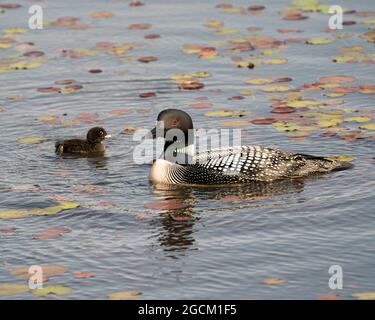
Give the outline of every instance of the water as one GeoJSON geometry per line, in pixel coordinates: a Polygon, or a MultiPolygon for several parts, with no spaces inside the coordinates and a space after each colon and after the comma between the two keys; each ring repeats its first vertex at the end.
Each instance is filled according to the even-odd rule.
{"type": "MultiPolygon", "coordinates": [[[[344,270],[344,289],[338,293],[347,300],[357,291],[375,291],[374,228],[374,138],[350,142],[314,134],[303,140],[293,140],[273,127],[252,125],[245,129],[243,144],[256,144],[320,155],[345,154],[355,156],[354,169],[304,181],[275,183],[271,185],[228,188],[158,190],[148,184],[149,165],[134,164],[132,151],[136,144],[130,135],[119,134],[123,128],[130,126],[151,128],[159,111],[170,106],[189,111],[197,128],[217,127],[220,119],[205,117],[203,113],[221,108],[250,110],[258,117],[270,116],[270,102],[262,92],[242,100],[227,100],[249,87],[244,81],[250,77],[293,77],[293,86],[311,83],[325,75],[345,74],[357,76],[360,84],[374,84],[374,67],[370,64],[332,63],[328,57],[337,54],[337,47],[360,45],[373,52],[373,45],[358,37],[368,28],[362,24],[345,28],[342,32],[354,33],[356,37],[336,40],[327,46],[311,46],[290,43],[277,57],[287,57],[287,64],[259,66],[252,70],[235,68],[230,56],[247,56],[257,51],[232,54],[220,48],[221,56],[212,60],[182,53],[182,45],[192,43],[204,44],[237,36],[217,36],[202,24],[209,19],[220,19],[228,27],[238,28],[242,36],[248,34],[247,27],[258,26],[265,29],[259,33],[279,38],[328,36],[321,32],[329,19],[323,14],[311,14],[309,19],[295,22],[281,20],[278,12],[287,6],[288,1],[262,1],[267,10],[256,16],[221,13],[215,6],[217,1],[147,1],[145,7],[131,8],[123,1],[79,1],[69,1],[43,1],[45,19],[52,21],[65,16],[76,16],[91,26],[85,30],[74,30],[64,27],[51,27],[14,36],[18,43],[31,41],[36,45],[26,50],[42,50],[48,59],[40,68],[1,74],[0,104],[6,109],[1,114],[0,193],[0,210],[43,208],[52,206],[63,199],[78,201],[81,207],[49,216],[34,216],[18,219],[0,219],[0,228],[17,228],[14,233],[0,233],[1,249],[0,282],[25,283],[9,273],[13,266],[44,264],[58,264],[70,269],[66,274],[50,278],[47,284],[59,284],[71,287],[75,291],[64,298],[104,299],[109,293],[130,290],[141,291],[143,299],[192,299],[231,298],[235,299],[292,298],[312,299],[333,292],[328,288],[329,267],[338,263],[344,270]],[[108,148],[104,158],[59,158],[54,155],[54,141],[59,138],[84,135],[93,124],[49,125],[37,119],[41,115],[59,115],[60,120],[75,118],[83,113],[96,113],[100,122],[114,137],[106,143],[108,148]],[[137,48],[121,55],[100,54],[74,59],[61,56],[59,49],[92,48],[99,41],[139,44],[137,48]],[[191,73],[196,71],[209,71],[213,76],[202,79],[206,87],[200,91],[180,91],[170,78],[172,74],[191,73]],[[84,87],[73,94],[39,93],[36,88],[56,86],[53,81],[72,78],[84,87]],[[143,206],[151,201],[181,198],[188,207],[180,210],[149,210],[143,206]],[[36,240],[33,234],[57,227],[67,227],[72,231],[54,239],[36,240]],[[28,136],[45,136],[49,141],[34,145],[19,144],[16,139],[28,136]],[[103,10],[114,12],[116,16],[106,19],[91,19],[88,13],[103,10]],[[193,109],[188,105],[199,102],[198,97],[206,97],[213,106],[209,109],[193,109]],[[276,28],[301,28],[305,33],[282,35],[276,32],[276,28]],[[151,23],[150,30],[128,30],[127,26],[134,23],[151,23]],[[263,280],[271,277],[282,278],[286,283],[276,286],[264,285],[263,280]],[[144,64],[136,61],[141,56],[157,56],[159,61],[144,64]],[[95,278],[77,279],[72,274],[84,271],[94,273],[95,278]],[[127,107],[132,113],[114,116],[110,111],[127,107]],[[139,92],[156,92],[156,98],[139,98],[139,92]],[[150,33],[161,34],[161,39],[146,40],[142,37],[150,33]],[[37,185],[32,192],[19,190],[24,184],[37,185]],[[94,68],[103,69],[101,74],[87,73],[94,68]],[[119,61],[120,57],[135,57],[127,62],[119,61]],[[11,101],[8,96],[23,96],[11,101]]],[[[29,1],[18,1],[24,7],[8,11],[0,17],[0,28],[27,27],[29,1]]],[[[343,108],[369,108],[374,115],[374,95],[357,93],[345,95],[343,108]]],[[[359,2],[339,1],[344,6],[359,10],[375,10],[373,0],[359,2]]],[[[10,299],[42,299],[29,293],[2,297],[10,299]]],[[[1,58],[18,52],[11,48],[0,51],[1,58]]],[[[247,1],[236,1],[235,6],[248,6],[247,1]]],[[[359,21],[364,18],[352,16],[347,19],[359,21]]],[[[323,99],[319,91],[314,97],[323,99]]]]}

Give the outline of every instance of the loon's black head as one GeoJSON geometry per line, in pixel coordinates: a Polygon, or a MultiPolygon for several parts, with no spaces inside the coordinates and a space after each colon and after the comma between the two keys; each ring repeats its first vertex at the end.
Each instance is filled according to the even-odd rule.
{"type": "Polygon", "coordinates": [[[166,109],[159,113],[157,120],[157,124],[155,128],[151,130],[152,135],[153,139],[160,138],[165,138],[164,152],[165,154],[168,148],[169,151],[167,156],[174,156],[177,151],[183,148],[194,144],[194,139],[193,122],[190,116],[185,112],[181,110],[175,109],[166,109]]]}
{"type": "MultiPolygon", "coordinates": [[[[159,113],[157,120],[157,126],[153,129],[151,131],[153,139],[160,138],[158,137],[165,138],[173,142],[181,139],[182,134],[184,137],[185,145],[188,145],[189,137],[193,139],[193,122],[189,114],[181,110],[175,109],[165,109],[159,113]]],[[[194,143],[191,139],[189,143],[194,143]]]]}
{"type": "Polygon", "coordinates": [[[91,129],[90,129],[87,134],[87,141],[91,144],[99,143],[105,139],[106,137],[110,137],[109,136],[104,128],[99,127],[95,127],[91,129]]]}

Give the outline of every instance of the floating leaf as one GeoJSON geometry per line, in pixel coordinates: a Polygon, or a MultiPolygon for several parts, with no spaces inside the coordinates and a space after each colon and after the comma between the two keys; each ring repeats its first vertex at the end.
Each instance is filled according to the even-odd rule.
{"type": "Polygon", "coordinates": [[[262,59],[262,63],[265,64],[283,64],[288,62],[288,59],[284,58],[264,58],[266,59],[262,59]]]}
{"type": "Polygon", "coordinates": [[[371,131],[375,130],[375,123],[370,123],[368,124],[363,125],[359,128],[362,129],[367,130],[371,130],[371,131]]]}
{"type": "Polygon", "coordinates": [[[272,124],[276,122],[277,122],[277,120],[273,118],[261,118],[253,120],[250,122],[257,125],[267,125],[272,124]]]}
{"type": "Polygon", "coordinates": [[[261,85],[273,83],[275,80],[272,78],[251,78],[245,81],[248,83],[254,85],[261,85]]]}
{"type": "Polygon", "coordinates": [[[32,294],[42,296],[46,296],[51,294],[54,295],[62,296],[63,295],[67,295],[73,292],[73,290],[69,287],[64,286],[60,285],[49,285],[39,289],[32,290],[32,294]]]}
{"type": "Polygon", "coordinates": [[[157,39],[161,37],[159,34],[148,34],[143,37],[146,39],[157,39]]]}
{"type": "Polygon", "coordinates": [[[344,118],[344,121],[347,122],[356,122],[361,123],[368,122],[372,120],[373,119],[367,116],[354,116],[352,117],[344,118]]]}
{"type": "Polygon", "coordinates": [[[209,28],[213,28],[216,29],[221,28],[225,25],[224,24],[222,21],[218,20],[208,20],[208,21],[204,23],[204,27],[205,26],[209,28]]]}
{"type": "Polygon", "coordinates": [[[298,100],[288,101],[285,106],[297,108],[311,106],[319,105],[320,103],[321,102],[311,99],[306,99],[302,100],[298,100]]]}
{"type": "Polygon", "coordinates": [[[102,73],[103,72],[102,69],[97,69],[99,68],[95,69],[89,69],[88,72],[90,73],[94,73],[94,74],[98,73],[102,73]]]}
{"type": "Polygon", "coordinates": [[[111,300],[126,300],[133,299],[138,297],[143,293],[136,291],[122,291],[124,292],[119,292],[108,294],[108,299],[111,300]]]}
{"type": "Polygon", "coordinates": [[[5,211],[0,211],[0,219],[10,219],[19,218],[23,218],[28,216],[28,212],[25,210],[7,210],[5,211]]]}
{"type": "Polygon", "coordinates": [[[23,284],[9,283],[0,283],[0,296],[6,296],[15,295],[27,292],[29,291],[29,287],[28,286],[23,284]]]}
{"type": "Polygon", "coordinates": [[[272,86],[267,86],[262,88],[261,90],[265,92],[282,92],[289,91],[293,89],[291,86],[285,85],[270,85],[272,86]]]}
{"type": "Polygon", "coordinates": [[[204,86],[204,84],[197,81],[182,81],[184,82],[180,82],[178,86],[180,89],[189,90],[198,90],[203,88],[204,86]]]}
{"type": "Polygon", "coordinates": [[[210,117],[227,117],[240,116],[240,117],[249,115],[252,113],[247,111],[241,111],[243,110],[237,111],[228,110],[220,109],[222,110],[211,111],[204,114],[205,116],[210,117]]]}
{"type": "Polygon", "coordinates": [[[336,75],[334,76],[325,76],[318,79],[318,83],[324,84],[335,83],[352,82],[357,80],[357,77],[353,76],[341,75],[336,75]]]}
{"type": "Polygon", "coordinates": [[[0,233],[8,234],[12,234],[16,232],[17,229],[14,227],[11,227],[7,228],[0,228],[0,233]]]}
{"type": "Polygon", "coordinates": [[[358,293],[353,293],[352,296],[360,300],[375,300],[375,292],[356,292],[358,293]]]}
{"type": "Polygon", "coordinates": [[[141,93],[140,92],[139,97],[144,98],[155,97],[156,95],[156,93],[154,92],[143,92],[145,93],[141,93]]]}
{"type": "Polygon", "coordinates": [[[196,109],[209,108],[213,105],[210,103],[193,103],[195,104],[190,104],[190,108],[191,107],[196,109]]]}
{"type": "MultiPolygon", "coordinates": [[[[51,277],[61,275],[67,272],[68,270],[64,266],[58,265],[47,265],[43,264],[45,265],[40,265],[42,269],[43,273],[43,276],[47,277],[51,277]]],[[[12,267],[10,271],[12,275],[25,279],[29,279],[29,267],[31,266],[23,266],[19,267],[12,267]]]]}
{"type": "Polygon", "coordinates": [[[232,35],[238,33],[238,30],[234,28],[221,28],[216,31],[215,32],[216,35],[232,35]]]}
{"type": "Polygon", "coordinates": [[[74,277],[78,279],[87,278],[92,278],[96,276],[94,273],[86,272],[75,272],[74,275],[74,277]]]}
{"type": "Polygon", "coordinates": [[[243,127],[251,125],[250,124],[250,122],[246,120],[229,120],[225,121],[221,121],[218,123],[222,126],[228,126],[232,127],[237,126],[243,127]]]}
{"type": "Polygon", "coordinates": [[[94,12],[90,13],[90,17],[96,19],[100,19],[113,17],[115,14],[111,12],[105,11],[96,11],[98,12],[94,12]]]}
{"type": "Polygon", "coordinates": [[[158,59],[157,57],[153,56],[144,56],[146,57],[142,57],[137,60],[144,63],[145,63],[154,62],[152,61],[157,61],[158,59]]]}
{"type": "Polygon", "coordinates": [[[264,279],[263,283],[269,285],[280,285],[286,283],[286,280],[280,278],[274,277],[270,277],[272,278],[268,278],[264,279]]]}
{"type": "Polygon", "coordinates": [[[308,40],[307,39],[306,43],[312,45],[323,45],[328,44],[332,42],[332,39],[328,38],[313,38],[308,40]]]}
{"type": "Polygon", "coordinates": [[[70,231],[72,230],[66,227],[59,227],[57,228],[49,229],[39,233],[33,234],[33,237],[38,240],[54,239],[59,237],[66,233],[72,232],[70,231]]]}
{"type": "Polygon", "coordinates": [[[138,24],[132,24],[128,26],[128,29],[133,30],[143,30],[150,29],[152,25],[147,23],[140,23],[138,24]]]}
{"type": "Polygon", "coordinates": [[[252,95],[256,94],[256,91],[254,90],[241,90],[239,93],[242,95],[252,95]]]}

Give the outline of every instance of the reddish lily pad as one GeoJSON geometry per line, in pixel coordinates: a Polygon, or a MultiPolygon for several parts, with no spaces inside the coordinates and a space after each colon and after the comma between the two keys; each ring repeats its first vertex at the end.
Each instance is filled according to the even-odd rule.
{"type": "Polygon", "coordinates": [[[257,125],[267,125],[272,124],[276,122],[277,122],[277,120],[273,118],[261,118],[253,120],[250,122],[257,125]]]}
{"type": "Polygon", "coordinates": [[[146,56],[139,58],[138,61],[145,63],[154,62],[152,61],[157,61],[158,59],[157,57],[153,56],[146,56]]]}
{"type": "Polygon", "coordinates": [[[87,72],[92,73],[102,73],[103,72],[102,69],[91,69],[87,72]]]}
{"type": "Polygon", "coordinates": [[[143,92],[145,93],[141,93],[140,92],[139,97],[144,98],[156,97],[156,93],[154,92],[143,92]]]}
{"type": "Polygon", "coordinates": [[[145,30],[150,29],[152,25],[147,23],[139,23],[137,24],[132,24],[128,26],[128,29],[133,30],[145,30]]]}
{"type": "Polygon", "coordinates": [[[161,37],[159,34],[148,34],[143,37],[146,39],[157,39],[161,37]]]}
{"type": "Polygon", "coordinates": [[[94,273],[86,272],[75,272],[74,275],[74,277],[78,279],[87,278],[92,278],[96,276],[94,273]]]}
{"type": "Polygon", "coordinates": [[[39,233],[34,234],[33,237],[38,240],[54,239],[59,237],[66,233],[72,232],[70,231],[72,230],[66,227],[59,227],[57,228],[49,229],[39,233]]]}
{"type": "Polygon", "coordinates": [[[181,89],[188,90],[198,90],[204,88],[204,84],[197,81],[185,81],[180,83],[179,83],[178,87],[181,89]]]}

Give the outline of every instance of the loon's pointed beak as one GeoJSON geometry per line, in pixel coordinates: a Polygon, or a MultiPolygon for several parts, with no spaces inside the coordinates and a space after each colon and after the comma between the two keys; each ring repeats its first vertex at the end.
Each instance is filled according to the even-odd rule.
{"type": "Polygon", "coordinates": [[[113,136],[109,134],[108,133],[105,137],[105,139],[111,138],[113,136]]]}

